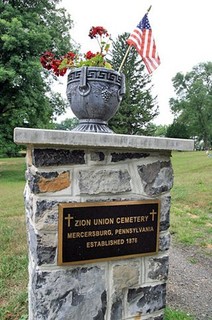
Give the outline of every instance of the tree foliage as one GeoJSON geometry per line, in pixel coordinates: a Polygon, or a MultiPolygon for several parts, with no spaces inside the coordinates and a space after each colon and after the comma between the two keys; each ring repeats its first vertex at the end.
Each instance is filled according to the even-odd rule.
{"type": "Polygon", "coordinates": [[[154,129],[153,136],[164,137],[166,136],[168,127],[170,126],[166,125],[154,125],[154,129]]]}
{"type": "Polygon", "coordinates": [[[171,109],[175,116],[175,122],[184,126],[189,133],[190,137],[198,137],[198,141],[203,140],[206,148],[210,147],[212,142],[212,72],[212,62],[205,63],[201,63],[194,67],[191,72],[189,72],[184,75],[181,73],[177,73],[175,77],[172,80],[176,95],[176,98],[170,99],[170,103],[171,109]]]}
{"type": "Polygon", "coordinates": [[[64,120],[60,122],[62,123],[56,123],[55,125],[55,129],[58,130],[68,130],[66,131],[74,129],[79,123],[79,122],[78,118],[74,117],[72,118],[67,118],[64,120]]]}
{"type": "MultiPolygon", "coordinates": [[[[121,72],[125,73],[126,81],[126,93],[124,96],[119,109],[115,116],[109,121],[109,126],[117,133],[127,134],[150,135],[152,132],[151,122],[158,113],[158,107],[156,104],[156,98],[153,98],[151,93],[152,87],[151,82],[151,78],[144,70],[144,66],[135,49],[131,48],[121,72]]],[[[114,69],[118,70],[127,49],[126,40],[130,34],[124,33],[117,38],[113,45],[111,63],[114,69]]]]}
{"type": "Polygon", "coordinates": [[[172,124],[168,126],[165,136],[171,138],[176,138],[189,139],[190,137],[190,135],[188,127],[183,123],[176,120],[172,123],[172,124]]]}
{"type": "Polygon", "coordinates": [[[59,54],[63,54],[71,49],[69,30],[72,26],[72,22],[69,15],[67,15],[65,10],[56,6],[61,1],[57,0],[4,0],[0,2],[0,85],[1,89],[0,110],[0,148],[6,150],[12,139],[13,128],[17,126],[28,127],[50,127],[55,115],[64,112],[64,102],[60,95],[52,92],[50,85],[53,79],[47,80],[48,75],[42,69],[39,58],[43,51],[50,50],[59,54]]]}

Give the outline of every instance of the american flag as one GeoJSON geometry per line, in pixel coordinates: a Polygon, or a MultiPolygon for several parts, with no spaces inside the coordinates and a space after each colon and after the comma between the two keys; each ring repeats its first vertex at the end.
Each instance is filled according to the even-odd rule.
{"type": "Polygon", "coordinates": [[[150,74],[160,65],[160,59],[157,53],[155,41],[152,34],[152,30],[149,22],[147,14],[144,15],[144,16],[127,40],[127,44],[134,46],[139,54],[142,58],[145,64],[147,69],[150,74]]]}

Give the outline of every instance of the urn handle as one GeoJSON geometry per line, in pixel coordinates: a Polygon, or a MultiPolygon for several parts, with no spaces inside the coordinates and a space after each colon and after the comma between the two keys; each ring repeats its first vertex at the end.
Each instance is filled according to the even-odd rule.
{"type": "Polygon", "coordinates": [[[89,84],[87,82],[87,67],[85,66],[84,65],[81,69],[80,79],[80,83],[78,88],[80,95],[85,96],[90,93],[91,88],[89,84]]]}
{"type": "Polygon", "coordinates": [[[123,97],[123,96],[126,92],[126,89],[125,76],[122,72],[121,75],[122,75],[121,80],[121,87],[119,91],[118,92],[118,97],[119,101],[121,101],[123,97]]]}

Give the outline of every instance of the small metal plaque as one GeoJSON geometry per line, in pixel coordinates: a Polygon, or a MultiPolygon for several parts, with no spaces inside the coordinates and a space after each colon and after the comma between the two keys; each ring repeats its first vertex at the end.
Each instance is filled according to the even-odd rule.
{"type": "Polygon", "coordinates": [[[58,265],[89,263],[95,261],[110,260],[134,257],[153,254],[158,252],[158,245],[160,213],[160,200],[148,200],[146,201],[124,201],[104,202],[59,204],[58,239],[58,265]]]}

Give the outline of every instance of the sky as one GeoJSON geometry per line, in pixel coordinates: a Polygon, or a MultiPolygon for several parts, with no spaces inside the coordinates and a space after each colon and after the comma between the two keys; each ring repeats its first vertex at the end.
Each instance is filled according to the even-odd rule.
{"type": "MultiPolygon", "coordinates": [[[[154,94],[158,96],[159,114],[153,122],[157,125],[167,125],[172,123],[173,119],[169,106],[169,99],[174,96],[174,90],[172,84],[172,78],[179,72],[185,73],[191,71],[194,66],[202,62],[212,61],[212,20],[211,16],[212,12],[212,0],[204,0],[200,1],[188,0],[132,0],[128,1],[118,0],[108,0],[106,1],[94,0],[89,1],[85,0],[80,1],[72,0],[62,0],[60,6],[64,7],[70,14],[75,26],[70,30],[71,38],[81,45],[81,52],[84,53],[90,50],[94,52],[99,50],[97,42],[93,39],[91,40],[88,36],[89,31],[92,26],[102,26],[107,29],[113,39],[116,40],[117,36],[125,32],[131,33],[151,5],[152,6],[148,16],[157,48],[161,61],[161,65],[152,73],[152,82],[154,86],[154,94]]],[[[59,117],[58,121],[74,116],[69,108],[65,116],[59,117]]],[[[57,90],[65,96],[66,87],[62,84],[57,90]]],[[[66,79],[62,79],[63,83],[66,79]]]]}

